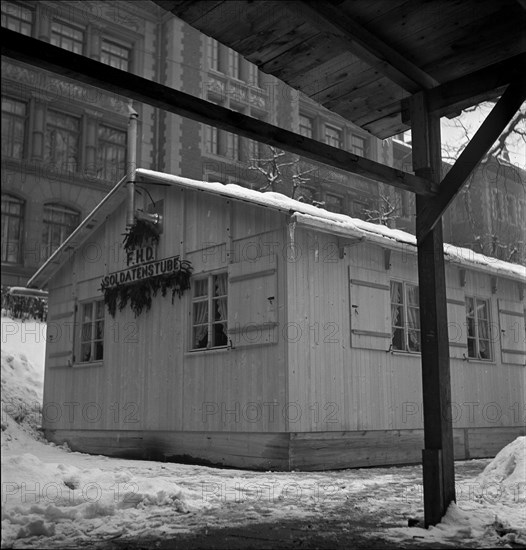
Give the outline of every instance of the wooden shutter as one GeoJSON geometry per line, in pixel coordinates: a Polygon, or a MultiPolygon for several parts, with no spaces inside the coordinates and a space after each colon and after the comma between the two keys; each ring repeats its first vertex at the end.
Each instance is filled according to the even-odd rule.
{"type": "Polygon", "coordinates": [[[354,270],[350,270],[350,306],[351,328],[351,345],[356,348],[374,349],[388,351],[391,343],[390,285],[386,275],[380,272],[369,270],[354,270]]]}
{"type": "Polygon", "coordinates": [[[47,321],[46,354],[46,367],[48,368],[73,366],[74,358],[74,345],[76,304],[73,299],[56,304],[51,304],[50,311],[47,321]]]}
{"type": "Polygon", "coordinates": [[[463,289],[446,288],[447,300],[447,307],[449,347],[450,357],[455,358],[463,359],[468,356],[467,339],[467,329],[466,312],[465,295],[463,289]]]}
{"type": "Polygon", "coordinates": [[[513,302],[500,299],[498,301],[501,354],[502,362],[507,364],[526,365],[526,347],[525,316],[522,303],[513,302]]]}
{"type": "Polygon", "coordinates": [[[278,305],[277,282],[277,257],[273,255],[258,257],[256,261],[242,261],[228,265],[228,331],[230,343],[234,348],[238,347],[276,343],[278,339],[278,305]]]}

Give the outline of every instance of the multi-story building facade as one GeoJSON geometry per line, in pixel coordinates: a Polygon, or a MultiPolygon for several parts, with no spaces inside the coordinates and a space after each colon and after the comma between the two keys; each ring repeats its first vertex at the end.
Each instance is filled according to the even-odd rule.
{"type": "MultiPolygon", "coordinates": [[[[444,240],[449,243],[504,260],[515,263],[526,264],[526,171],[503,158],[488,157],[473,171],[465,185],[446,211],[443,217],[444,240]]],[[[390,221],[390,226],[415,233],[415,202],[413,194],[392,188],[385,191],[395,209],[390,221]]],[[[412,152],[411,145],[401,139],[393,139],[394,167],[407,171],[412,171],[412,152]]],[[[450,164],[443,162],[443,174],[447,173],[450,164]]]]}
{"type": "MultiPolygon", "coordinates": [[[[7,58],[2,59],[2,285],[22,285],[126,172],[126,132],[129,114],[128,100],[7,58]]],[[[255,65],[149,2],[97,1],[37,1],[14,0],[2,2],[2,26],[216,103],[222,106],[385,163],[391,162],[390,149],[382,142],[299,94],[273,77],[261,73],[255,65]]],[[[143,167],[210,181],[232,182],[260,189],[265,183],[263,174],[249,167],[273,155],[267,146],[145,105],[132,103],[139,116],[138,164],[143,167]]],[[[321,202],[328,209],[358,216],[375,200],[379,189],[376,182],[289,156],[294,168],[285,168],[283,181],[274,191],[291,194],[291,169],[306,173],[301,192],[304,200],[321,202]]]]}

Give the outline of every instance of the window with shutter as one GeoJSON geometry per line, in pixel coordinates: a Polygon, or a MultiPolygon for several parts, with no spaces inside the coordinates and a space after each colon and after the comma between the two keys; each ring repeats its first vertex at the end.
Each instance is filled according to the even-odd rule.
{"type": "Polygon", "coordinates": [[[361,270],[350,273],[350,305],[351,327],[351,345],[356,348],[374,349],[386,351],[390,349],[391,339],[390,288],[386,275],[380,272],[369,270],[361,270]]]}
{"type": "Polygon", "coordinates": [[[277,255],[261,256],[254,260],[242,261],[228,265],[228,332],[230,343],[233,347],[278,343],[278,306],[277,283],[277,255]]]}
{"type": "Polygon", "coordinates": [[[464,359],[468,354],[467,341],[466,307],[464,291],[452,288],[447,288],[447,295],[448,334],[449,341],[450,357],[455,358],[464,359]]]}
{"type": "Polygon", "coordinates": [[[76,307],[73,299],[55,305],[53,308],[53,314],[48,316],[47,322],[46,351],[46,355],[47,359],[46,364],[46,368],[65,367],[71,367],[75,361],[74,354],[75,315],[76,307]]]}
{"type": "Polygon", "coordinates": [[[525,315],[522,303],[508,301],[500,299],[498,300],[499,318],[500,338],[502,362],[507,364],[526,365],[526,340],[525,315]]]}

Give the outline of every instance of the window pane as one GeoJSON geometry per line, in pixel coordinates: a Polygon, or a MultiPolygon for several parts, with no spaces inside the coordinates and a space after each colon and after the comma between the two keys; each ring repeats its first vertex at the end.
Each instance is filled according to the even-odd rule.
{"type": "Polygon", "coordinates": [[[16,197],[8,194],[2,194],[1,199],[2,222],[1,243],[1,258],[3,262],[12,263],[18,263],[20,259],[20,255],[22,243],[23,211],[23,206],[24,202],[16,197]]]}
{"type": "Polygon", "coordinates": [[[193,326],[193,342],[192,349],[202,349],[207,347],[208,341],[208,325],[202,325],[198,326],[193,326]]]}
{"type": "Polygon", "coordinates": [[[213,346],[216,347],[225,346],[228,344],[228,340],[226,330],[226,323],[220,323],[212,325],[214,330],[213,337],[213,346]]]}
{"type": "Polygon", "coordinates": [[[91,359],[91,343],[86,343],[81,345],[81,361],[86,362],[90,361],[91,359]]]}
{"type": "Polygon", "coordinates": [[[92,337],[92,326],[91,322],[87,323],[84,323],[82,326],[81,337],[81,341],[84,342],[90,342],[92,337]]]}
{"type": "Polygon", "coordinates": [[[101,341],[96,341],[94,345],[95,351],[95,355],[93,359],[94,361],[98,361],[103,359],[103,342],[101,341]]]}
{"type": "Polygon", "coordinates": [[[302,135],[309,138],[312,138],[313,132],[313,124],[311,119],[303,115],[300,115],[299,131],[300,135],[302,135]]]}
{"type": "Polygon", "coordinates": [[[208,294],[208,280],[206,279],[200,279],[202,280],[198,280],[194,281],[194,297],[198,297],[205,296],[208,294]]]}
{"type": "Polygon", "coordinates": [[[394,330],[393,328],[392,339],[392,348],[396,350],[405,350],[404,337],[404,332],[402,328],[395,328],[394,330]]]}
{"type": "Polygon", "coordinates": [[[390,290],[391,294],[391,302],[394,304],[402,304],[403,302],[402,289],[402,283],[394,281],[391,281],[391,286],[390,290]]]}
{"type": "Polygon", "coordinates": [[[410,285],[406,285],[407,297],[407,302],[409,306],[414,306],[418,307],[419,305],[419,297],[418,286],[410,285]]]}

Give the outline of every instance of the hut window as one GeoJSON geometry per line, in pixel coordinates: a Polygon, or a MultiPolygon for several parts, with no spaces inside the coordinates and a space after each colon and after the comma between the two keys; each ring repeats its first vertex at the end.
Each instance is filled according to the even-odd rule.
{"type": "Polygon", "coordinates": [[[492,360],[489,309],[489,300],[482,299],[474,297],[466,297],[466,315],[468,334],[468,357],[483,360],[492,360]]]}
{"type": "Polygon", "coordinates": [[[420,326],[418,286],[406,283],[395,281],[391,281],[390,287],[391,301],[392,349],[411,352],[420,352],[420,326]]]}
{"type": "Polygon", "coordinates": [[[2,193],[1,200],[2,227],[1,236],[1,261],[8,263],[19,263],[21,259],[22,237],[24,214],[24,201],[12,195],[2,193]]]}
{"type": "Polygon", "coordinates": [[[81,304],[81,318],[80,351],[80,362],[91,362],[102,361],[103,357],[104,333],[104,300],[97,300],[81,304]]]}
{"type": "Polygon", "coordinates": [[[193,287],[194,291],[192,303],[192,350],[218,348],[227,346],[227,274],[222,273],[195,280],[193,287]]]}

